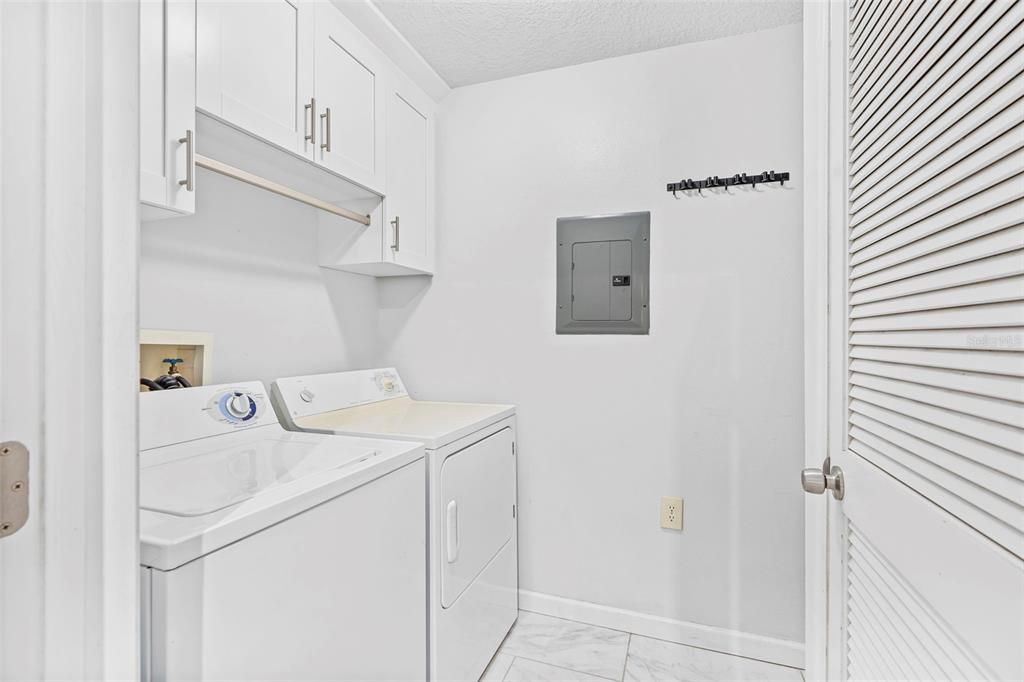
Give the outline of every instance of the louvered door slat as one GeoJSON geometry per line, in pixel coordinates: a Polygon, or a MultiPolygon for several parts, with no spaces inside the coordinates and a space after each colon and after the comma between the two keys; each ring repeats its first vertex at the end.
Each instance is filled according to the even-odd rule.
{"type": "MultiPolygon", "coordinates": [[[[849,370],[853,372],[897,379],[903,381],[950,389],[968,393],[1017,402],[1024,402],[1024,382],[1013,377],[982,373],[972,373],[942,369],[858,359],[850,361],[849,370]]],[[[1009,337],[1008,342],[1014,340],[1009,337]]]]}
{"type": "Polygon", "coordinates": [[[935,49],[944,36],[948,36],[947,43],[953,41],[948,29],[959,21],[961,25],[967,25],[983,11],[983,7],[972,7],[967,3],[953,1],[946,11],[934,14],[935,23],[928,23],[920,33],[912,37],[911,45],[913,49],[909,54],[903,53],[898,56],[902,59],[874,78],[865,81],[865,87],[852,98],[849,115],[851,124],[855,124],[859,118],[874,110],[871,106],[880,100],[885,100],[900,86],[904,84],[907,89],[926,72],[942,53],[941,49],[935,49]],[[970,9],[972,14],[965,16],[965,12],[970,9]]]}
{"type": "Polygon", "coordinates": [[[856,201],[868,193],[871,198],[891,186],[890,176],[906,164],[912,170],[934,157],[996,113],[1009,107],[1019,100],[1024,89],[1024,62],[1019,51],[999,65],[936,118],[916,120],[892,137],[880,154],[873,155],[851,178],[850,199],[856,201]]]}
{"type": "Polygon", "coordinates": [[[903,621],[894,616],[894,611],[880,596],[868,580],[860,580],[861,574],[854,574],[855,578],[850,585],[850,594],[866,604],[866,620],[879,622],[886,638],[892,642],[900,642],[904,645],[897,654],[911,672],[907,674],[906,679],[922,679],[931,676],[930,670],[934,663],[928,656],[927,652],[922,649],[919,640],[914,631],[908,628],[903,621]]]}
{"type": "Polygon", "coordinates": [[[979,444],[976,440],[937,426],[882,408],[866,404],[860,404],[861,409],[857,414],[887,425],[923,442],[958,454],[994,471],[1003,473],[1015,480],[1008,481],[1010,485],[1020,485],[1016,482],[1024,481],[1024,464],[1019,455],[997,447],[986,444],[979,444]]]}
{"type": "Polygon", "coordinates": [[[923,626],[886,578],[875,571],[871,564],[863,559],[855,547],[851,547],[850,563],[852,567],[851,574],[856,582],[861,583],[866,594],[878,595],[871,605],[875,608],[880,608],[884,605],[890,606],[892,612],[904,625],[909,633],[909,638],[918,646],[919,658],[931,678],[939,680],[943,669],[948,669],[949,662],[943,654],[933,633],[923,626]]]}
{"type": "Polygon", "coordinates": [[[851,385],[864,387],[893,396],[903,397],[928,406],[952,410],[960,414],[969,415],[1014,427],[1024,424],[1024,405],[975,395],[966,395],[955,391],[872,376],[853,374],[850,379],[851,385]]]}
{"type": "Polygon", "coordinates": [[[882,655],[876,651],[872,643],[866,635],[862,634],[863,626],[858,620],[847,625],[851,661],[850,666],[850,679],[859,682],[876,682],[880,680],[895,679],[882,673],[882,655]]]}
{"type": "Polygon", "coordinates": [[[955,287],[943,290],[905,296],[868,303],[854,305],[850,313],[852,319],[864,317],[964,306],[1020,300],[1024,299],[1024,277],[1011,277],[998,280],[955,287]]]}
{"type": "MultiPolygon", "coordinates": [[[[851,269],[851,291],[856,292],[925,273],[934,272],[940,269],[991,257],[1021,249],[1024,244],[1024,224],[1020,224],[980,237],[975,230],[971,237],[955,239],[954,245],[942,248],[943,244],[936,239],[931,250],[919,248],[912,252],[909,248],[901,249],[899,253],[889,254],[872,260],[881,262],[885,258],[894,264],[870,271],[863,267],[859,272],[856,267],[851,269]]],[[[997,222],[1002,218],[1007,223],[1019,217],[1008,210],[1005,216],[994,216],[997,222]]]]}
{"type": "Polygon", "coordinates": [[[987,350],[968,351],[931,349],[909,349],[863,346],[852,346],[850,352],[851,359],[865,359],[971,372],[981,372],[1016,377],[1024,377],[1024,366],[1019,353],[987,350]]]}
{"type": "Polygon", "coordinates": [[[860,108],[869,103],[881,93],[884,83],[905,78],[916,62],[912,61],[915,55],[919,60],[929,41],[935,39],[931,37],[932,29],[940,22],[952,23],[957,15],[964,10],[953,0],[942,0],[932,3],[923,3],[926,11],[919,13],[920,20],[911,24],[905,34],[899,37],[894,43],[894,56],[870,72],[866,71],[854,75],[850,85],[850,100],[852,107],[860,108]]]}
{"type": "MultiPolygon", "coordinates": [[[[969,285],[981,284],[987,281],[1013,277],[1024,272],[1024,251],[1014,251],[982,259],[970,261],[914,275],[902,280],[860,290],[854,293],[850,300],[851,306],[893,299],[969,285]]],[[[1024,298],[1024,284],[1019,291],[1024,298]]]]}
{"type": "MultiPolygon", "coordinates": [[[[979,657],[966,649],[951,630],[943,615],[935,612],[927,600],[901,578],[896,567],[867,539],[858,526],[851,524],[848,531],[849,561],[849,582],[859,590],[874,591],[877,597],[874,603],[851,599],[849,619],[851,623],[850,648],[852,652],[856,646],[857,633],[854,626],[861,620],[860,615],[867,615],[875,609],[884,608],[894,601],[901,604],[915,624],[916,632],[927,634],[931,644],[929,648],[942,672],[940,676],[930,677],[922,673],[907,678],[891,669],[877,673],[876,680],[919,679],[948,679],[979,680],[992,679],[996,677],[979,657]],[[883,582],[889,586],[888,593],[879,593],[877,585],[883,582]]],[[[906,645],[903,640],[893,639],[893,645],[902,648],[906,645]]]]}
{"type": "MultiPolygon", "coordinates": [[[[850,170],[856,178],[870,170],[869,164],[887,160],[904,150],[907,139],[913,139],[939,119],[953,119],[965,109],[964,99],[982,99],[1005,78],[1007,82],[1020,72],[1021,57],[1018,43],[1014,41],[1012,35],[1008,35],[992,49],[979,50],[980,60],[972,66],[967,79],[961,80],[942,79],[931,89],[919,94],[914,93],[900,117],[895,118],[893,110],[887,110],[886,118],[868,134],[870,141],[869,147],[850,170]]],[[[914,144],[914,149],[922,148],[923,144],[914,144]]]]}
{"type": "Polygon", "coordinates": [[[916,638],[921,641],[934,665],[939,671],[929,679],[942,679],[942,674],[952,670],[964,675],[952,652],[945,646],[948,634],[935,624],[934,620],[923,613],[919,603],[897,579],[882,565],[883,561],[863,544],[858,534],[851,532],[850,547],[851,581],[863,585],[864,592],[872,592],[879,596],[875,603],[876,609],[880,599],[882,604],[888,605],[905,620],[916,638]]]}
{"type": "MultiPolygon", "coordinates": [[[[1008,57],[1019,45],[1011,40],[1004,40],[1024,16],[1024,11],[1018,4],[1001,0],[997,0],[976,18],[972,15],[980,3],[969,3],[967,10],[946,35],[956,36],[941,54],[931,53],[903,84],[888,86],[880,92],[878,97],[864,108],[863,113],[852,125],[851,169],[854,173],[860,166],[858,160],[865,155],[872,154],[884,143],[884,135],[891,133],[893,129],[902,130],[916,114],[927,112],[932,116],[939,115],[945,106],[931,106],[959,80],[964,71],[974,70],[974,82],[1008,57]],[[967,29],[960,33],[956,33],[961,27],[967,29]]],[[[970,87],[971,83],[959,83],[959,89],[970,87]]]]}
{"type": "MultiPolygon", "coordinates": [[[[922,462],[892,458],[893,454],[900,456],[899,450],[891,448],[884,452],[873,448],[862,441],[853,439],[850,446],[851,452],[892,475],[916,493],[928,498],[945,510],[969,525],[986,538],[999,544],[1013,552],[1023,552],[1024,548],[1019,531],[1021,520],[1020,507],[1012,507],[1016,512],[1009,514],[1003,513],[1002,518],[994,516],[981,509],[947,486],[957,480],[948,477],[944,480],[932,480],[926,476],[933,468],[922,462]]],[[[970,486],[960,483],[958,489],[961,493],[970,486]]]]}
{"type": "Polygon", "coordinates": [[[850,3],[849,24],[851,31],[854,24],[863,14],[863,10],[871,3],[864,0],[855,0],[850,3]]]}
{"type": "Polygon", "coordinates": [[[850,3],[850,8],[848,25],[851,31],[854,24],[858,19],[858,18],[863,16],[863,10],[872,4],[871,0],[852,0],[850,3]]]}
{"type": "Polygon", "coordinates": [[[851,400],[860,401],[906,415],[927,423],[960,433],[980,441],[992,444],[1018,454],[1024,454],[1024,432],[1020,429],[939,407],[919,403],[897,396],[853,385],[850,389],[851,400]]]}
{"type": "Polygon", "coordinates": [[[965,491],[975,505],[988,511],[995,516],[1000,516],[999,510],[989,509],[990,504],[1001,507],[1007,514],[1006,519],[1024,512],[1024,496],[1021,492],[1018,479],[1009,479],[996,470],[917,438],[874,419],[859,414],[853,416],[851,434],[854,439],[864,442],[884,453],[900,447],[905,454],[901,456],[888,455],[892,459],[910,464],[912,460],[927,462],[941,470],[975,485],[968,486],[957,482],[945,485],[952,490],[965,491]],[[990,499],[999,501],[990,503],[990,499]]]}
{"type": "MultiPolygon", "coordinates": [[[[1024,119],[1024,104],[1019,100],[1024,94],[1024,77],[1019,77],[1013,85],[1013,89],[1007,88],[1007,99],[1014,97],[1014,104],[998,110],[989,104],[982,110],[986,113],[962,119],[908,161],[879,179],[863,194],[852,198],[851,211],[867,218],[890,206],[898,199],[909,196],[934,178],[962,163],[970,156],[976,156],[975,164],[987,157],[996,158],[1006,154],[996,152],[993,148],[1002,145],[1010,151],[1024,145],[1021,141],[1021,124],[1024,119]]],[[[1020,59],[1024,66],[1024,52],[1020,59]]]]}
{"type": "Polygon", "coordinates": [[[853,225],[851,220],[851,237],[856,240],[866,237],[871,241],[885,237],[970,197],[1009,178],[1019,176],[1024,159],[1019,142],[1008,135],[1000,137],[1001,144],[994,143],[983,148],[980,156],[972,155],[969,162],[962,167],[947,170],[911,196],[900,198],[892,206],[853,225]]]}
{"type": "MultiPolygon", "coordinates": [[[[949,308],[944,308],[899,314],[860,318],[850,321],[851,332],[949,329],[961,329],[970,330],[983,328],[1014,327],[1024,325],[1024,302],[1012,301],[1012,302],[949,308]]],[[[1001,336],[993,339],[975,338],[971,344],[975,349],[990,350],[1005,348],[1007,343],[1001,336]]],[[[1013,348],[1019,343],[1021,339],[1011,339],[1013,348]]]]}
{"type": "Polygon", "coordinates": [[[953,0],[937,0],[933,2],[915,2],[913,9],[905,14],[903,19],[893,32],[884,49],[878,51],[859,69],[854,69],[850,83],[850,101],[857,101],[858,94],[863,90],[865,83],[875,83],[877,78],[886,78],[903,64],[911,51],[917,47],[922,35],[926,34],[932,24],[938,21],[953,4],[953,0]]]}
{"type": "Polygon", "coordinates": [[[881,237],[877,235],[868,235],[860,239],[855,239],[850,245],[850,266],[871,272],[872,264],[868,262],[881,255],[952,228],[956,228],[966,234],[965,239],[1007,227],[1020,221],[1020,214],[1017,209],[1024,194],[1024,175],[1018,174],[983,189],[955,204],[881,237]],[[993,223],[994,217],[987,214],[1000,211],[1001,220],[993,223]],[[987,229],[975,228],[981,221],[988,221],[987,229]]]}
{"type": "MultiPolygon", "coordinates": [[[[851,298],[851,305],[857,305],[916,294],[983,282],[987,280],[1007,278],[1024,273],[1024,250],[1018,250],[989,257],[948,266],[903,279],[855,291],[851,298]]],[[[1022,297],[1024,297],[1024,286],[1022,286],[1022,297]]]]}
{"type": "MultiPolygon", "coordinates": [[[[960,183],[1024,147],[1024,128],[1017,121],[1012,127],[1004,129],[1000,134],[989,137],[984,134],[992,131],[984,131],[977,138],[969,137],[962,139],[957,148],[950,150],[949,156],[958,158],[938,158],[934,166],[925,167],[920,175],[916,174],[895,185],[890,192],[881,195],[874,201],[851,213],[851,226],[855,228],[854,235],[859,236],[902,215],[930,200],[938,200],[930,205],[929,213],[942,206],[958,201],[961,195],[954,191],[960,183]],[[985,137],[976,148],[970,148],[970,143],[985,137]]],[[[1011,111],[1005,119],[1019,118],[1019,111],[1011,111]]],[[[1008,172],[1002,177],[1008,177],[1015,173],[1008,172]]]]}
{"type": "Polygon", "coordinates": [[[907,0],[893,0],[879,16],[874,25],[869,27],[867,35],[858,44],[864,46],[859,49],[857,54],[853,55],[851,61],[851,72],[857,73],[865,60],[871,55],[875,55],[880,41],[884,42],[892,30],[893,26],[912,4],[907,0]]]}
{"type": "Polygon", "coordinates": [[[890,20],[884,28],[884,33],[877,49],[865,51],[854,60],[851,76],[851,83],[858,83],[871,76],[881,63],[885,63],[904,44],[907,37],[931,10],[932,6],[927,3],[908,1],[901,4],[898,11],[893,12],[890,16],[890,20]]]}
{"type": "Polygon", "coordinates": [[[859,45],[864,41],[855,38],[863,38],[885,10],[895,0],[880,0],[872,3],[863,21],[858,22],[853,28],[853,34],[855,39],[853,42],[855,46],[859,45]]]}
{"type": "MultiPolygon", "coordinates": [[[[912,680],[911,674],[901,664],[905,661],[904,657],[896,653],[893,639],[880,631],[875,617],[876,613],[870,609],[864,609],[856,624],[878,658],[877,662],[884,674],[883,680],[912,680]]],[[[851,602],[856,595],[855,587],[856,582],[851,580],[850,589],[851,602]]]]}
{"type": "Polygon", "coordinates": [[[856,332],[851,335],[850,344],[858,346],[874,346],[916,348],[955,349],[969,350],[978,349],[984,338],[992,339],[991,343],[998,345],[1001,341],[1004,349],[1019,352],[1024,351],[1024,347],[1014,345],[1019,337],[1024,331],[1024,327],[1001,328],[951,329],[893,331],[888,329],[877,332],[856,332]]]}
{"type": "Polygon", "coordinates": [[[874,242],[935,215],[941,211],[1013,178],[1012,184],[1017,198],[1024,190],[1020,185],[1020,169],[1024,164],[1024,151],[1016,150],[971,174],[960,174],[960,179],[939,194],[933,194],[927,199],[915,205],[904,202],[905,210],[901,213],[888,212],[871,217],[851,229],[851,237],[854,241],[853,248],[858,249],[862,246],[874,242]]]}

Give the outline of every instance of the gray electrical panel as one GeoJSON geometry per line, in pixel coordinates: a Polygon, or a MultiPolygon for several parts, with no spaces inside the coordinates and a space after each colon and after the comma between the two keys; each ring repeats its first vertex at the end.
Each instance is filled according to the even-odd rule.
{"type": "Polygon", "coordinates": [[[556,334],[647,334],[649,330],[649,260],[650,212],[638,212],[603,216],[561,218],[557,220],[557,285],[556,334]]]}

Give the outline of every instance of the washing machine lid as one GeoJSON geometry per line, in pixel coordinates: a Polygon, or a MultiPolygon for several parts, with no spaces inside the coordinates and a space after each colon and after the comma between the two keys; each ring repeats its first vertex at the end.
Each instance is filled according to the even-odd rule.
{"type": "Polygon", "coordinates": [[[140,508],[184,517],[202,516],[233,506],[271,489],[300,482],[306,477],[378,455],[380,451],[363,443],[329,442],[314,438],[297,438],[275,430],[265,438],[246,439],[245,443],[227,444],[214,437],[177,453],[172,453],[163,461],[140,468],[140,508]]]}
{"type": "Polygon", "coordinates": [[[337,433],[368,435],[422,442],[429,449],[437,449],[515,414],[515,407],[510,405],[422,401],[401,397],[384,401],[295,418],[294,425],[303,430],[337,433]]]}
{"type": "Polygon", "coordinates": [[[277,424],[151,449],[140,454],[140,524],[142,565],[168,571],[330,500],[396,470],[423,459],[423,447],[410,442],[287,432],[277,424]]]}

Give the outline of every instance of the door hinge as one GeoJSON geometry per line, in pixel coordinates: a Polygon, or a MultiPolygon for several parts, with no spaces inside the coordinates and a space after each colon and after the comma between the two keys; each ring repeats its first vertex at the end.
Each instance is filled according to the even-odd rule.
{"type": "Polygon", "coordinates": [[[29,512],[29,451],[22,443],[15,441],[0,442],[0,539],[11,535],[24,526],[27,521],[29,512]]]}
{"type": "Polygon", "coordinates": [[[514,503],[512,506],[512,514],[513,518],[516,518],[516,506],[514,503]]]}
{"type": "Polygon", "coordinates": [[[514,441],[512,444],[512,455],[515,456],[516,452],[516,445],[514,441]]]}

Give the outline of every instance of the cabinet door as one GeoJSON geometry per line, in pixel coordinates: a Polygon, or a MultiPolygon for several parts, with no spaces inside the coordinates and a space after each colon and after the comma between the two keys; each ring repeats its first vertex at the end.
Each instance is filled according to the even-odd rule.
{"type": "MultiPolygon", "coordinates": [[[[194,182],[188,182],[194,175],[189,145],[195,130],[195,77],[196,55],[195,28],[196,0],[144,0],[140,5],[140,198],[144,204],[176,213],[193,213],[195,208],[194,182]]],[[[158,217],[153,212],[146,217],[158,217]]]]}
{"type": "Polygon", "coordinates": [[[385,110],[384,60],[377,51],[336,8],[327,3],[317,6],[316,32],[315,89],[317,108],[316,159],[327,168],[375,191],[384,192],[384,162],[383,145],[385,110]]]}
{"type": "Polygon", "coordinates": [[[388,224],[386,234],[390,235],[390,243],[385,244],[384,259],[423,272],[432,273],[434,264],[433,177],[433,109],[427,97],[409,88],[396,88],[391,90],[388,104],[387,150],[387,192],[384,204],[388,224]]]}
{"type": "Polygon", "coordinates": [[[198,49],[197,106],[253,134],[293,152],[311,156],[313,147],[307,138],[314,114],[310,105],[313,89],[313,6],[301,0],[266,0],[258,1],[199,0],[197,11],[197,45],[198,49]]]}

